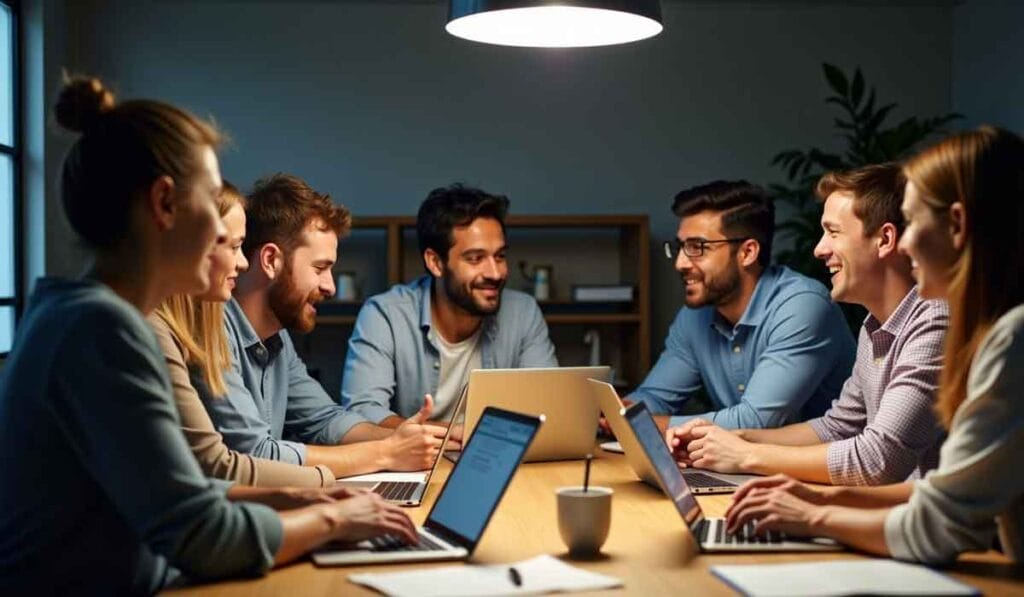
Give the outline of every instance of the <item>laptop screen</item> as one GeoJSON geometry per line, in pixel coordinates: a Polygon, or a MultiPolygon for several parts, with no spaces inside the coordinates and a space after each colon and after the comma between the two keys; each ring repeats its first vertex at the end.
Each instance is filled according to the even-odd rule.
{"type": "Polygon", "coordinates": [[[650,413],[643,403],[637,403],[629,407],[625,414],[630,426],[656,472],[665,491],[673,501],[679,513],[691,528],[703,517],[702,512],[687,483],[680,471],[650,413]]]}
{"type": "Polygon", "coordinates": [[[476,428],[442,490],[427,520],[427,528],[434,528],[439,525],[473,546],[478,542],[488,522],[538,429],[541,419],[488,407],[484,412],[476,428]]]}

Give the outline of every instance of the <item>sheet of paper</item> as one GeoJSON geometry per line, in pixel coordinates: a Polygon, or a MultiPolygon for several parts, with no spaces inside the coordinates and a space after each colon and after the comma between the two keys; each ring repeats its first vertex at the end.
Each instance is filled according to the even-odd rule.
{"type": "Polygon", "coordinates": [[[620,453],[620,454],[624,453],[624,449],[618,441],[609,441],[609,442],[600,443],[600,447],[604,450],[609,452],[620,453]]]}
{"type": "Polygon", "coordinates": [[[722,580],[741,593],[753,597],[840,596],[863,595],[980,595],[980,591],[926,567],[885,559],[866,559],[853,561],[813,562],[792,564],[732,565],[711,566],[711,571],[722,580]]]}
{"type": "Polygon", "coordinates": [[[622,586],[620,579],[586,571],[567,564],[549,555],[542,555],[531,559],[507,565],[493,565],[481,566],[469,564],[436,568],[387,573],[369,573],[349,575],[348,580],[396,597],[468,596],[473,595],[513,595],[608,589],[622,586]],[[513,581],[509,571],[513,566],[518,573],[522,584],[517,586],[513,581]]]}
{"type": "Polygon", "coordinates": [[[427,472],[380,472],[367,474],[351,476],[338,479],[338,482],[345,482],[349,481],[362,482],[384,482],[388,481],[409,482],[419,482],[425,480],[427,472]]]}

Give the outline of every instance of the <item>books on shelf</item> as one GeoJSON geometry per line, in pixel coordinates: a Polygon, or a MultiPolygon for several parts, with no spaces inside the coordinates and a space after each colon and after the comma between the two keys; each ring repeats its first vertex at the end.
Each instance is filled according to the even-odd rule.
{"type": "Polygon", "coordinates": [[[634,297],[634,287],[631,285],[574,285],[572,288],[572,300],[576,302],[632,302],[634,297]]]}

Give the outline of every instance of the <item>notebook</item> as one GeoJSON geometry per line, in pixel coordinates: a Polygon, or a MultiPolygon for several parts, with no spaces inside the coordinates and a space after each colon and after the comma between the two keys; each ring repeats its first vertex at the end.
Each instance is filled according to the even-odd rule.
{"type": "Polygon", "coordinates": [[[850,596],[859,595],[934,595],[966,596],[981,595],[980,591],[926,567],[885,559],[863,559],[863,560],[750,565],[720,565],[711,567],[711,572],[739,592],[752,597],[850,596]]]}
{"type": "Polygon", "coordinates": [[[497,595],[516,593],[535,594],[557,592],[606,590],[623,586],[619,579],[578,568],[549,555],[542,555],[515,563],[483,566],[479,565],[464,565],[436,567],[395,572],[350,574],[347,580],[376,590],[383,594],[398,597],[443,597],[497,595]],[[519,585],[510,579],[510,569],[515,569],[519,578],[519,585]]]}

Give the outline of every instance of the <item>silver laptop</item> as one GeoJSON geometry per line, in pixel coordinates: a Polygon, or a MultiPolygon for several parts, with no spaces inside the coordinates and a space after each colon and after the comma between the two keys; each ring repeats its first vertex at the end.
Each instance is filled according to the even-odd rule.
{"type": "Polygon", "coordinates": [[[706,552],[841,551],[845,548],[831,539],[819,537],[794,537],[778,532],[771,532],[759,537],[753,533],[753,524],[749,524],[738,533],[731,535],[726,532],[725,518],[706,518],[693,494],[685,477],[681,473],[651,415],[643,403],[637,403],[620,412],[632,429],[639,444],[644,450],[656,473],[663,491],[672,499],[677,510],[687,525],[700,550],[706,552]]]}
{"type": "Polygon", "coordinates": [[[456,418],[465,400],[467,387],[463,387],[460,397],[453,410],[448,427],[439,450],[439,456],[435,458],[431,467],[428,471],[408,472],[380,472],[338,479],[337,484],[347,487],[369,489],[379,494],[387,501],[401,506],[414,507],[421,504],[430,480],[438,465],[440,457],[455,425],[456,418]]]}
{"type": "Polygon", "coordinates": [[[593,367],[532,368],[510,369],[478,369],[471,371],[468,384],[465,424],[466,436],[472,433],[484,409],[489,406],[535,415],[544,414],[546,418],[545,425],[524,458],[525,462],[580,459],[593,451],[600,411],[588,383],[589,378],[609,380],[610,367],[593,367]]]}
{"type": "MultiPolygon", "coordinates": [[[[651,463],[622,413],[624,407],[614,387],[609,383],[597,380],[589,380],[590,386],[610,427],[620,444],[628,462],[640,479],[654,487],[660,487],[657,475],[651,463]]],[[[720,494],[733,493],[743,482],[758,476],[743,474],[725,474],[699,469],[685,469],[681,471],[685,477],[691,491],[696,494],[720,494]]]]}
{"type": "Polygon", "coordinates": [[[415,545],[406,545],[393,537],[385,536],[355,544],[331,544],[314,553],[313,560],[318,565],[370,564],[413,561],[462,559],[471,556],[524,456],[544,420],[543,416],[531,416],[489,407],[481,414],[477,431],[464,447],[463,456],[454,467],[441,490],[423,526],[418,528],[419,542],[415,545]]]}

